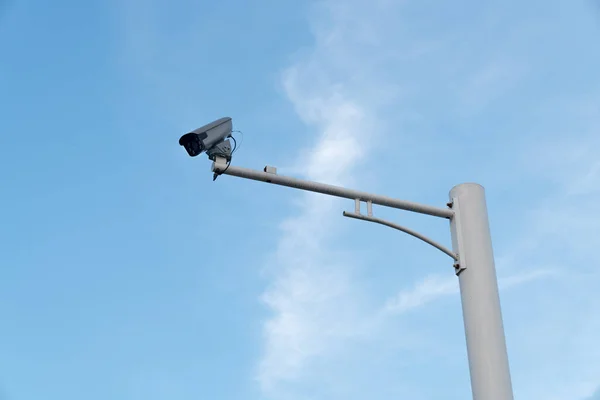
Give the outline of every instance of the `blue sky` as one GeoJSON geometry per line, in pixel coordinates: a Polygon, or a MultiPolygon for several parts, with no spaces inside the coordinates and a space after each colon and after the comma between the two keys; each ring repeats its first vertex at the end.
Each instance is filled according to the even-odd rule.
{"type": "MultiPolygon", "coordinates": [[[[269,163],[283,173],[441,206],[453,185],[474,180],[486,187],[515,397],[519,399],[586,400],[600,398],[599,232],[600,144],[600,10],[593,2],[537,1],[489,5],[469,0],[454,2],[365,0],[210,2],[141,0],[36,2],[11,0],[0,3],[0,101],[2,106],[0,232],[0,396],[1,400],[140,399],[466,399],[470,390],[457,280],[446,256],[409,237],[385,228],[343,219],[340,212],[354,204],[225,176],[212,183],[209,162],[203,157],[192,159],[176,144],[180,135],[221,116],[231,116],[245,139],[233,163],[259,169],[269,163]]],[[[449,245],[447,222],[375,207],[376,215],[411,227],[449,245]]]]}

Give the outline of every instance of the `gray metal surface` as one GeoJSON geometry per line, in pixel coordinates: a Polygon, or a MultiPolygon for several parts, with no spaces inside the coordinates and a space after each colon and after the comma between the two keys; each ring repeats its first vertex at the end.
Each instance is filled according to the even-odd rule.
{"type": "Polygon", "coordinates": [[[467,268],[459,272],[459,280],[473,399],[478,400],[513,400],[513,394],[499,296],[484,188],[478,184],[466,183],[454,187],[449,194],[454,206],[455,216],[451,221],[453,250],[458,253],[460,261],[467,268]]]}
{"type": "Polygon", "coordinates": [[[453,211],[449,209],[430,206],[374,194],[348,189],[341,187],[274,174],[240,167],[232,166],[227,167],[226,163],[217,161],[212,166],[213,172],[279,185],[354,200],[369,201],[375,204],[449,219],[454,215],[453,211]]]}

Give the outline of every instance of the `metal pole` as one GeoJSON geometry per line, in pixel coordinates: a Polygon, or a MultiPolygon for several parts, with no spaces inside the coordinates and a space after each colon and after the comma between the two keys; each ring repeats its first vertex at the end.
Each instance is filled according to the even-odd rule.
{"type": "Polygon", "coordinates": [[[472,391],[474,400],[513,400],[513,394],[500,303],[484,189],[481,185],[471,183],[465,183],[454,187],[450,192],[450,196],[455,214],[451,221],[452,243],[454,252],[458,253],[461,268],[458,272],[472,391]]]}
{"type": "Polygon", "coordinates": [[[453,211],[445,208],[436,207],[364,192],[327,184],[299,179],[268,172],[264,172],[246,168],[229,165],[227,165],[224,159],[217,158],[212,167],[213,172],[284,186],[328,195],[355,200],[370,202],[373,204],[385,206],[434,216],[449,219],[454,215],[453,211]]]}

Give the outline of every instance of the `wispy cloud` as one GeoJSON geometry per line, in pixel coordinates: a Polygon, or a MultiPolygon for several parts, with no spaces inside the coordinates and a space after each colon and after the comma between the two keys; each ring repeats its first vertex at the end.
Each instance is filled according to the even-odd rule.
{"type": "MultiPolygon", "coordinates": [[[[387,313],[400,314],[421,307],[446,296],[459,294],[459,285],[458,280],[455,276],[441,275],[437,274],[435,275],[429,275],[410,289],[400,292],[394,297],[388,300],[383,310],[387,313]]],[[[535,270],[524,273],[519,273],[499,278],[498,284],[500,291],[522,284],[545,277],[551,277],[556,275],[555,270],[535,270]]]]}
{"type": "Polygon", "coordinates": [[[530,299],[536,299],[525,306],[532,314],[528,323],[522,324],[514,334],[521,338],[513,356],[522,381],[518,387],[525,398],[566,400],[590,398],[600,383],[600,349],[597,344],[597,338],[600,333],[600,319],[597,312],[600,303],[597,288],[600,283],[598,268],[600,257],[597,251],[600,247],[600,214],[596,205],[600,200],[600,193],[592,182],[597,179],[596,170],[600,158],[593,148],[597,146],[597,135],[589,135],[590,130],[597,131],[600,122],[597,118],[588,119],[582,124],[582,107],[547,117],[549,124],[557,127],[546,131],[547,138],[535,156],[529,153],[529,164],[537,164],[546,167],[536,172],[541,179],[549,179],[553,184],[553,194],[541,200],[537,207],[529,212],[523,236],[528,239],[529,246],[521,252],[521,260],[538,263],[552,263],[559,266],[560,278],[547,288],[530,293],[530,299]],[[543,385],[536,385],[532,382],[548,382],[543,385]],[[564,364],[569,366],[567,370],[563,370],[564,364]]]}
{"type": "MultiPolygon", "coordinates": [[[[348,265],[339,265],[325,249],[332,223],[331,218],[340,216],[332,210],[335,200],[304,194],[298,216],[285,220],[282,226],[282,235],[271,271],[273,280],[270,286],[263,296],[263,300],[274,314],[265,324],[265,351],[259,366],[259,380],[264,391],[272,395],[280,384],[292,381],[302,375],[311,359],[325,353],[332,342],[353,333],[352,317],[355,288],[350,275],[351,271],[348,265]]],[[[323,93],[304,95],[300,87],[310,84],[304,78],[299,80],[296,70],[303,67],[298,66],[286,73],[284,80],[286,92],[298,109],[301,116],[319,135],[316,145],[301,157],[304,175],[309,179],[338,184],[348,183],[348,175],[364,154],[360,144],[361,128],[370,111],[347,96],[335,92],[329,87],[323,87],[323,93]]]]}
{"type": "Polygon", "coordinates": [[[459,293],[458,281],[456,277],[444,275],[428,275],[425,279],[418,283],[412,288],[398,293],[395,297],[388,300],[384,308],[384,312],[399,314],[425,305],[442,297],[459,293]]]}
{"type": "MultiPolygon", "coordinates": [[[[282,238],[269,269],[272,281],[262,298],[273,314],[264,324],[264,353],[258,365],[258,379],[264,392],[278,398],[294,397],[294,392],[281,389],[293,384],[310,372],[311,363],[329,353],[336,343],[361,331],[360,289],[352,277],[352,264],[344,257],[326,250],[334,224],[332,218],[339,218],[339,213],[332,210],[337,200],[303,193],[298,214],[282,223],[282,238]]],[[[376,132],[376,100],[359,89],[373,80],[352,80],[355,75],[365,71],[355,60],[378,44],[378,33],[367,23],[361,20],[354,2],[347,3],[330,1],[323,3],[314,12],[315,45],[311,52],[303,56],[283,73],[282,82],[286,94],[310,132],[316,133],[315,144],[300,154],[296,169],[309,179],[331,183],[348,185],[352,180],[352,172],[369,151],[369,141],[365,137],[366,132],[376,132]],[[357,43],[366,37],[369,43],[357,43]],[[357,52],[354,48],[357,44],[363,47],[357,52]],[[357,36],[356,29],[364,33],[357,36]]],[[[386,92],[385,87],[369,88],[386,92]]]]}

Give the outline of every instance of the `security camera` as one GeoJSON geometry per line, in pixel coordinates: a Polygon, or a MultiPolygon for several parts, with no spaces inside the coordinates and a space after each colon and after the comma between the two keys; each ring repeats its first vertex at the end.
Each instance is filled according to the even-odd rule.
{"type": "Polygon", "coordinates": [[[185,148],[190,157],[195,157],[205,151],[211,160],[218,156],[224,157],[229,161],[231,158],[231,146],[228,139],[231,135],[232,131],[232,118],[225,117],[203,126],[182,136],[179,140],[179,144],[185,148]]]}

